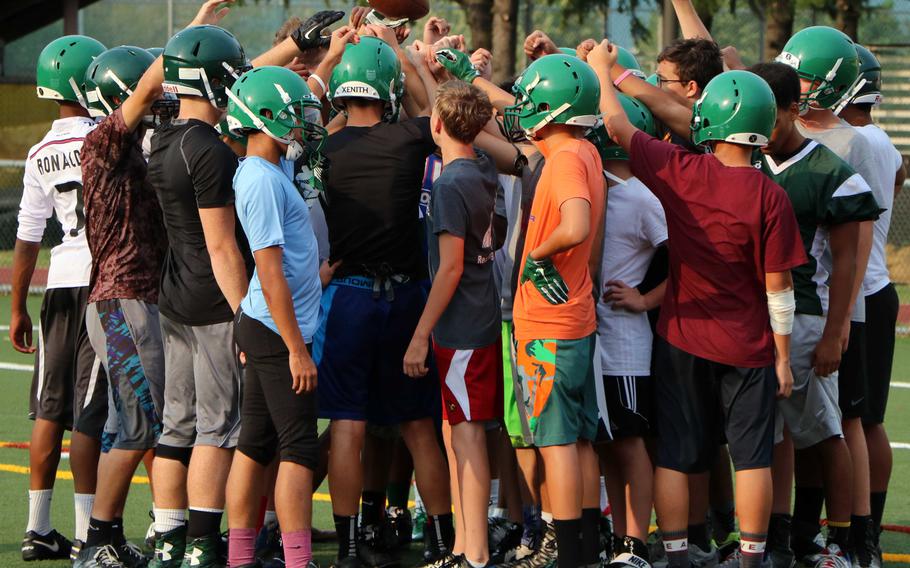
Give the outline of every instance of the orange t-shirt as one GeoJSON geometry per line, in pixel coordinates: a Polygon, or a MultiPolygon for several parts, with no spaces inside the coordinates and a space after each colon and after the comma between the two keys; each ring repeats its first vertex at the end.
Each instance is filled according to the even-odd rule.
{"type": "Polygon", "coordinates": [[[538,339],[581,339],[596,331],[595,305],[592,294],[592,282],[588,266],[598,224],[602,222],[605,202],[605,187],[601,159],[594,146],[585,140],[575,139],[563,143],[546,153],[546,161],[539,180],[531,208],[524,248],[520,260],[522,268],[529,253],[545,241],[561,222],[560,206],[567,201],[576,197],[590,202],[591,228],[589,237],[580,245],[552,256],[551,260],[565,281],[569,291],[569,301],[564,304],[552,305],[542,296],[531,281],[519,284],[513,308],[513,316],[516,338],[521,340],[538,339]]]}

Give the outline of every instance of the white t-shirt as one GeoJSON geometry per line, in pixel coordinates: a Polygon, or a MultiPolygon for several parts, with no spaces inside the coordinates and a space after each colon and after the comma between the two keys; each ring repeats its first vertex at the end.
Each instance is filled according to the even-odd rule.
{"type": "Polygon", "coordinates": [[[867,180],[880,207],[885,210],[874,223],[873,245],[863,284],[863,293],[867,296],[874,294],[886,286],[890,281],[886,260],[885,249],[890,225],[893,206],[895,174],[902,163],[902,157],[883,130],[874,124],[857,128],[873,147],[872,167],[879,175],[877,180],[867,180]]]}
{"type": "Polygon", "coordinates": [[[92,261],[85,235],[85,223],[81,163],[81,152],[85,136],[96,127],[96,123],[91,118],[75,117],[54,121],[50,130],[43,139],[29,150],[23,181],[24,187],[18,217],[17,239],[35,243],[42,240],[47,221],[54,213],[63,230],[62,243],[52,248],[47,288],[83,287],[89,284],[92,261]]]}
{"type": "MultiPolygon", "coordinates": [[[[633,176],[623,184],[612,185],[609,189],[605,218],[603,254],[601,269],[601,281],[604,285],[611,280],[619,280],[632,287],[639,285],[643,279],[657,247],[666,241],[668,237],[665,215],[660,202],[642,182],[633,176]]],[[[598,328],[603,374],[614,376],[650,376],[652,335],[646,313],[635,313],[624,310],[615,310],[601,299],[597,302],[598,328]]]]}

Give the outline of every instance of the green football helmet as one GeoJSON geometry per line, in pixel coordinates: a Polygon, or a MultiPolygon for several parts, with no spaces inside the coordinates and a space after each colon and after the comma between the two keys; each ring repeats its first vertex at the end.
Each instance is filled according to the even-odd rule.
{"type": "Polygon", "coordinates": [[[38,58],[36,74],[37,97],[47,99],[76,102],[87,108],[84,92],[84,79],[86,70],[95,58],[108,49],[101,43],[90,37],[78,35],[69,35],[57,39],[49,43],[41,52],[38,58]]]}
{"type": "Polygon", "coordinates": [[[632,52],[620,46],[615,46],[618,50],[617,63],[626,69],[631,71],[633,75],[642,79],[645,79],[646,75],[642,70],[637,58],[632,54],[632,52]]]}
{"type": "Polygon", "coordinates": [[[163,87],[165,91],[179,95],[198,96],[207,98],[214,107],[225,109],[228,102],[226,91],[242,73],[250,68],[244,49],[236,38],[225,29],[211,25],[201,25],[187,28],[174,35],[167,43],[164,49],[164,80],[163,87]]]}
{"type": "Polygon", "coordinates": [[[812,87],[801,96],[801,107],[804,111],[810,108],[837,110],[854,95],[858,79],[859,62],[853,41],[843,32],[827,26],[812,26],[799,31],[789,39],[776,61],[789,65],[794,68],[802,79],[812,82],[812,87]]]}
{"type": "Polygon", "coordinates": [[[576,57],[563,54],[552,54],[537,59],[516,79],[512,91],[516,97],[515,104],[505,108],[503,128],[511,140],[518,140],[526,136],[532,138],[542,128],[548,124],[562,124],[578,126],[589,129],[598,126],[602,119],[599,108],[600,86],[597,76],[590,66],[576,57]]]}
{"type": "Polygon", "coordinates": [[[769,85],[759,75],[743,70],[733,70],[722,73],[711,80],[705,88],[700,99],[695,103],[691,123],[692,139],[694,143],[702,145],[710,141],[721,141],[759,147],[767,145],[775,123],[777,111],[775,98],[769,85]]]}
{"type": "Polygon", "coordinates": [[[392,47],[380,39],[364,35],[357,44],[348,44],[340,62],[334,69],[329,84],[327,95],[333,106],[340,111],[344,111],[344,100],[348,98],[359,98],[382,101],[386,103],[385,121],[392,122],[397,121],[404,90],[404,79],[401,69],[401,64],[392,47]]]}
{"type": "Polygon", "coordinates": [[[156,59],[144,49],[133,46],[119,46],[108,50],[96,57],[86,71],[84,79],[86,98],[90,115],[94,117],[102,117],[110,115],[130,96],[142,76],[156,59]]]}
{"type": "Polygon", "coordinates": [[[860,64],[859,69],[859,74],[863,83],[859,85],[857,93],[850,102],[852,104],[871,104],[875,106],[880,105],[883,99],[882,94],[882,70],[880,62],[870,50],[860,44],[855,44],[856,49],[860,64]]]}
{"type": "MultiPolygon", "coordinates": [[[[636,99],[621,93],[617,93],[618,98],[629,120],[635,127],[651,136],[656,136],[656,128],[652,114],[646,106],[636,99]]],[[[600,125],[590,131],[586,137],[599,151],[602,161],[613,160],[629,160],[628,153],[610,138],[604,125],[600,125]]]]}
{"type": "Polygon", "coordinates": [[[163,55],[164,49],[165,48],[159,47],[149,47],[151,48],[146,48],[146,52],[147,51],[154,56],[153,57],[157,58],[163,55]]]}
{"type": "Polygon", "coordinates": [[[573,56],[573,57],[577,56],[577,51],[575,48],[567,47],[559,47],[558,50],[562,53],[566,55],[573,56]]]}
{"type": "Polygon", "coordinates": [[[658,77],[656,73],[654,73],[650,75],[644,80],[648,83],[656,87],[660,87],[660,85],[658,77]]]}
{"type": "Polygon", "coordinates": [[[305,120],[305,108],[310,107],[320,107],[320,102],[310,90],[304,79],[290,69],[276,66],[255,67],[244,73],[227,92],[229,100],[227,111],[227,122],[229,130],[236,135],[243,136],[251,130],[263,132],[275,140],[288,146],[286,158],[293,161],[304,155],[304,148],[297,140],[295,131],[302,131],[304,142],[312,152],[318,154],[324,143],[327,134],[324,128],[305,120]]]}

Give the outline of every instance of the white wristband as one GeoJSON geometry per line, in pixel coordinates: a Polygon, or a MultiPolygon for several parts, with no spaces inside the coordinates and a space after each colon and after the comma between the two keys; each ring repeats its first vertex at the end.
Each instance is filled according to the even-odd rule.
{"type": "Polygon", "coordinates": [[[319,97],[320,99],[327,94],[327,89],[326,85],[324,81],[321,77],[314,73],[309,76],[312,78],[318,83],[322,90],[322,95],[319,97]]]}
{"type": "Polygon", "coordinates": [[[788,288],[787,290],[774,292],[768,291],[767,296],[768,311],[770,318],[770,324],[773,332],[778,335],[791,335],[793,327],[795,310],[795,295],[792,288],[788,288]]]}

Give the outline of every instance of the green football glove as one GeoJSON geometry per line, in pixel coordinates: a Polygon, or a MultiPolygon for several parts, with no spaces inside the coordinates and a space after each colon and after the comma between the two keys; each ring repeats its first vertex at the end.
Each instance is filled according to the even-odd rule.
{"type": "Polygon", "coordinates": [[[566,303],[569,298],[569,289],[562,277],[550,259],[535,260],[528,254],[520,281],[523,285],[526,281],[531,281],[544,298],[551,304],[557,305],[566,303]]]}
{"type": "Polygon", "coordinates": [[[439,49],[434,55],[438,63],[458,79],[470,84],[477,78],[480,74],[471,61],[468,55],[460,51],[449,48],[439,49]]]}

